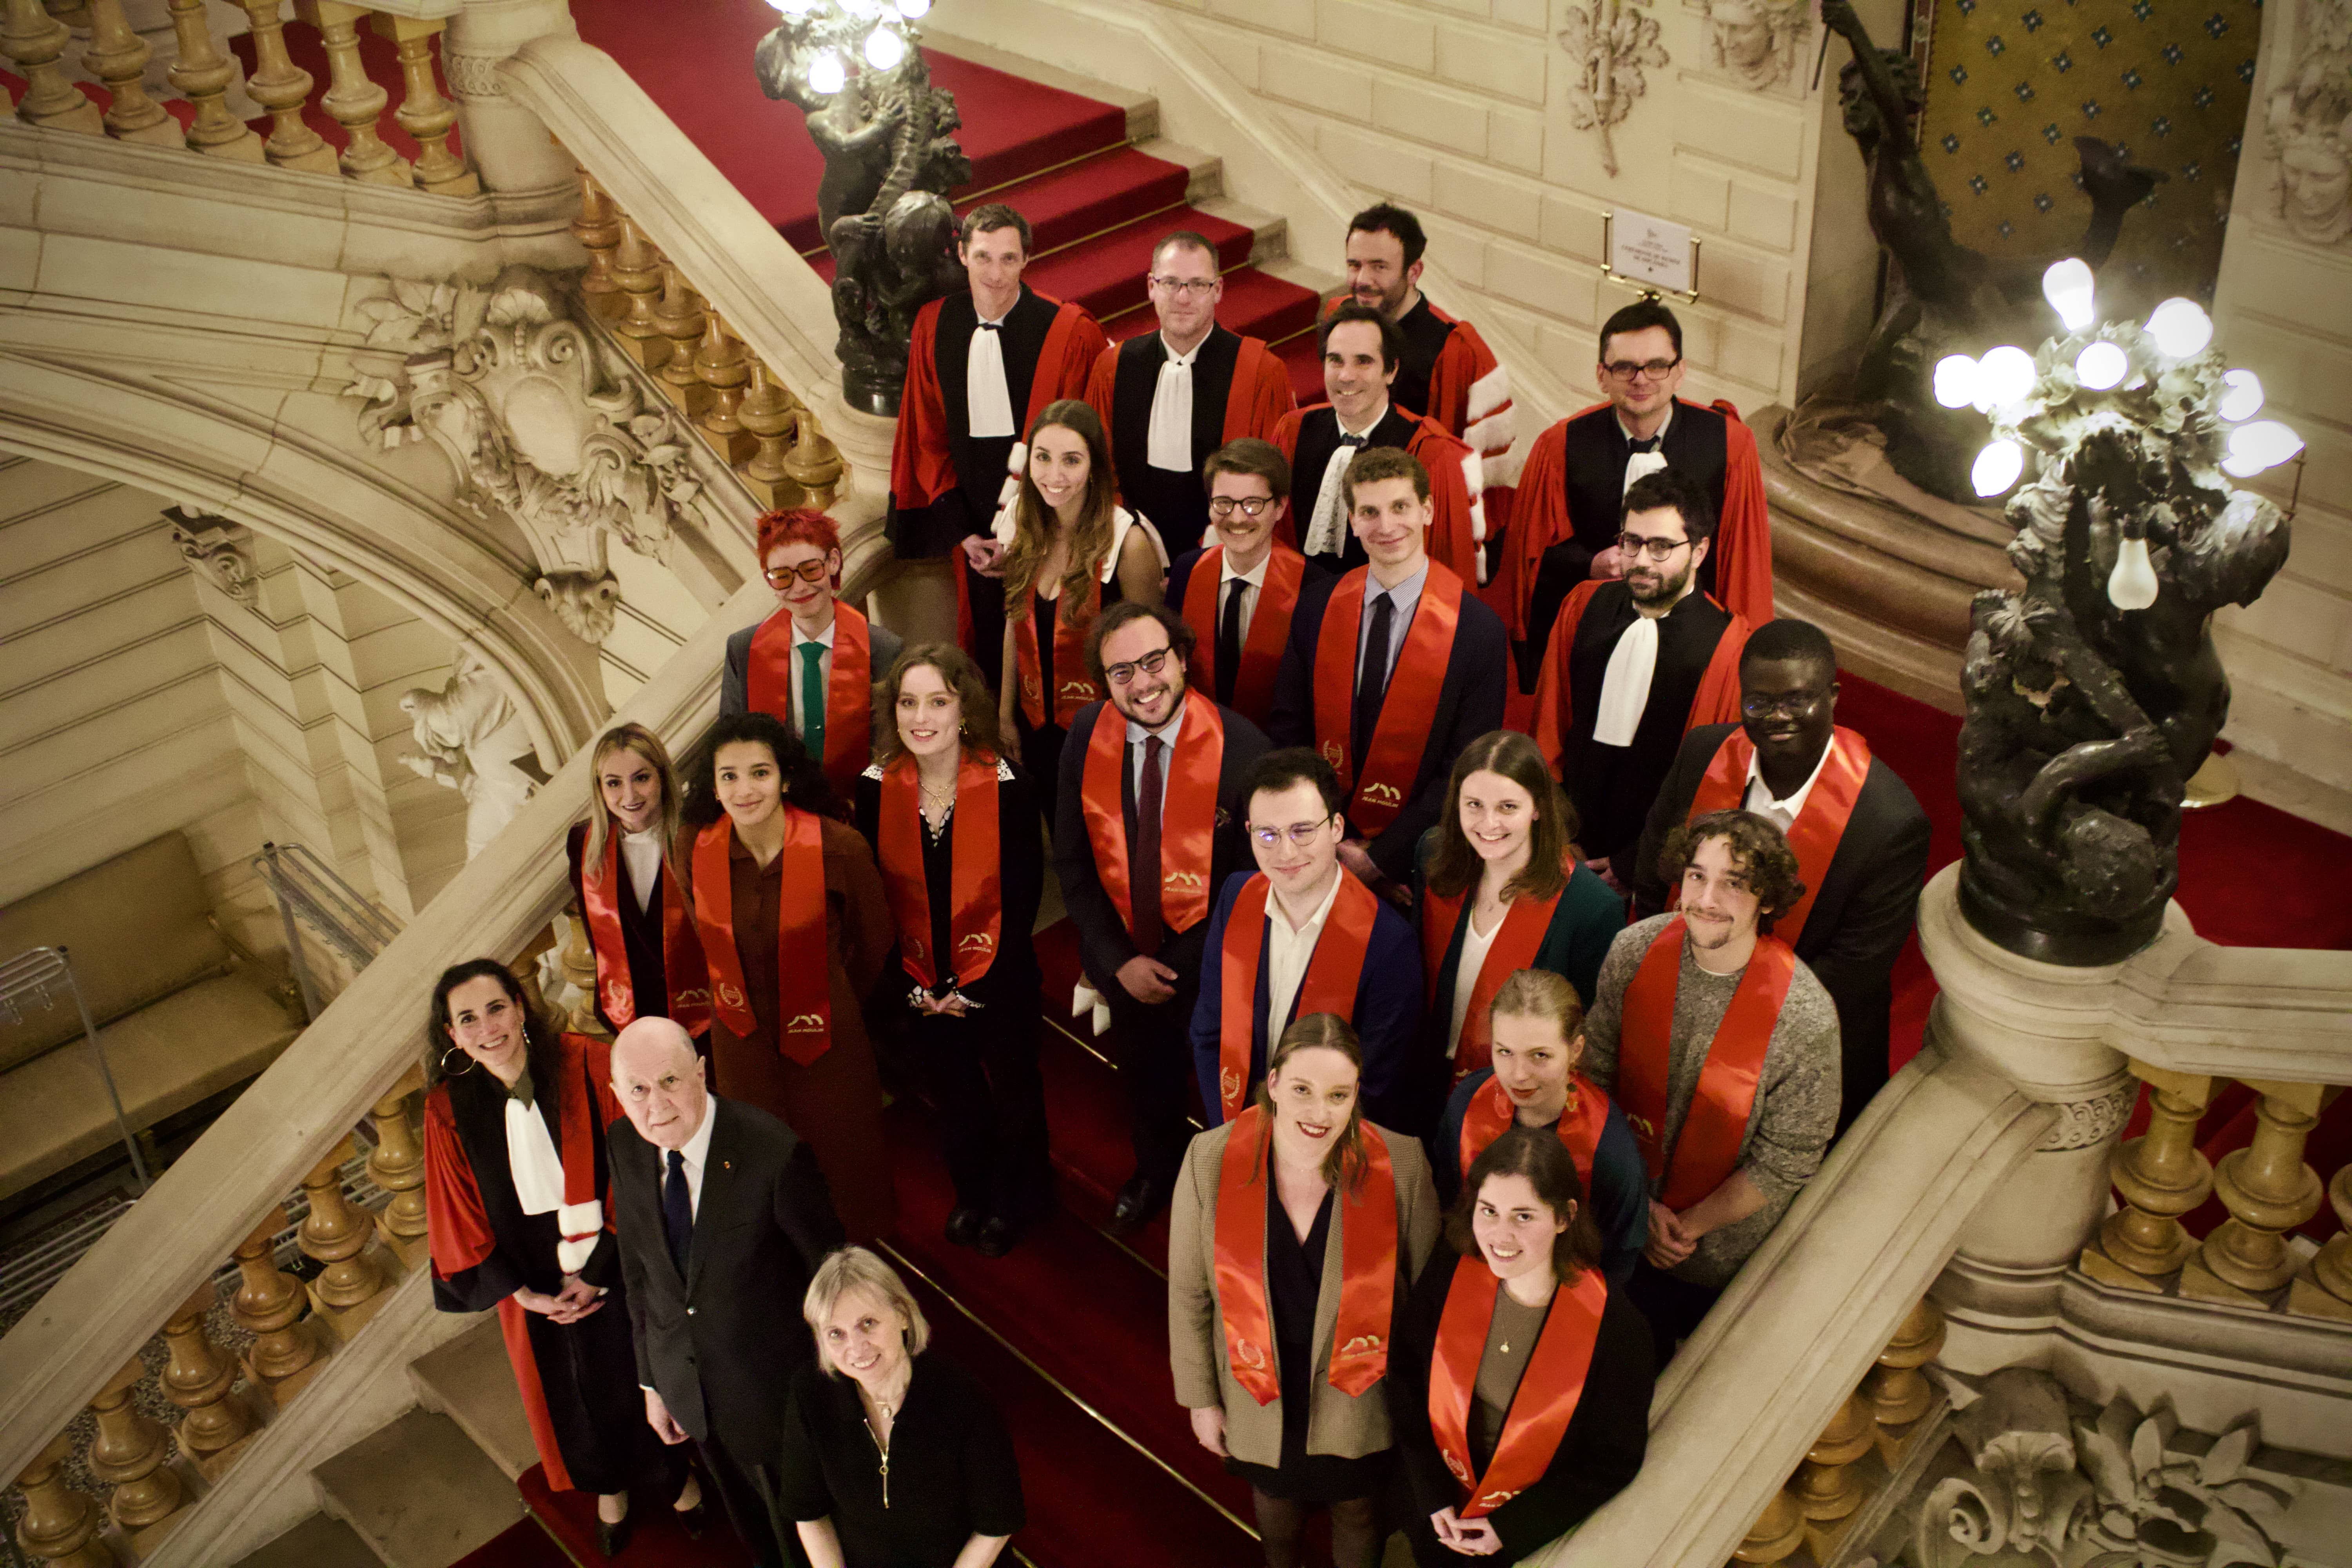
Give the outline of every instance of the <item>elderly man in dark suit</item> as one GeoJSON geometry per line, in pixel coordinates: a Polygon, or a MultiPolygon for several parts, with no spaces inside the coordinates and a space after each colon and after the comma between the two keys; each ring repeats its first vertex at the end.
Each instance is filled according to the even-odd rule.
{"type": "Polygon", "coordinates": [[[1929,853],[1930,824],[1910,789],[1855,731],[1835,725],[1836,660],[1828,637],[1810,623],[1786,618],[1770,621],[1749,637],[1739,664],[1742,723],[1698,726],[1686,734],[1647,819],[1633,868],[1634,917],[1660,913],[1672,894],[1657,864],[1665,836],[1677,825],[1709,811],[1741,807],[1774,820],[1795,850],[1807,893],[1773,928],[1819,979],[1836,1005],[1842,1040],[1842,1100],[1836,1131],[1843,1133],[1889,1077],[1891,971],[1913,927],[1929,853]]]}
{"type": "Polygon", "coordinates": [[[738,1531],[763,1568],[803,1561],[773,1528],[771,1470],[781,1447],[787,1390],[794,1372],[815,1355],[800,1309],[810,1278],[844,1235],[812,1152],[782,1121],[753,1107],[710,1094],[689,1035],[666,1017],[646,1017],[624,1028],[612,1048],[613,1087],[628,1120],[609,1131],[614,1215],[647,1420],[667,1444],[695,1440],[738,1531]]]}

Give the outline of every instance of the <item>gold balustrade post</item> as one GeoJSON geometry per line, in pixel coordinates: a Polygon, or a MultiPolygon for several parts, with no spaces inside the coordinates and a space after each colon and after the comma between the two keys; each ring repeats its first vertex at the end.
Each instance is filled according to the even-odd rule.
{"type": "Polygon", "coordinates": [[[370,1250],[374,1216],[352,1206],[343,1190],[341,1166],[352,1155],[352,1140],[346,1137],[302,1182],[310,1206],[297,1233],[300,1250],[322,1266],[320,1273],[306,1287],[314,1312],[345,1343],[373,1313],[368,1304],[378,1303],[388,1279],[376,1254],[370,1250]]]}
{"type": "Polygon", "coordinates": [[[1935,1389],[1920,1369],[1937,1356],[1946,1341],[1946,1318],[1930,1300],[1923,1298],[1905,1319],[1862,1382],[1859,1394],[1871,1409],[1881,1458],[1890,1471],[1898,1468],[1914,1438],[1922,1431],[1921,1422],[1935,1405],[1935,1389]]]}
{"type": "Polygon", "coordinates": [[[218,1298],[214,1285],[208,1281],[198,1288],[166,1322],[163,1332],[170,1356],[161,1379],[165,1397],[184,1412],[176,1435],[180,1448],[209,1481],[216,1481],[235,1458],[250,1429],[250,1419],[242,1400],[234,1391],[237,1370],[236,1362],[211,1342],[206,1331],[207,1319],[218,1298]]]}
{"type": "Polygon", "coordinates": [[[614,253],[621,240],[621,225],[613,201],[583,167],[580,171],[582,195],[580,212],[568,227],[588,254],[588,265],[579,288],[593,314],[609,324],[626,310],[628,298],[614,276],[614,253]]]}
{"type": "Polygon", "coordinates": [[[166,0],[175,36],[176,58],[166,73],[173,87],[193,104],[196,114],[185,139],[190,149],[211,155],[254,163],[263,162],[266,155],[262,140],[226,109],[224,97],[236,74],[234,64],[212,37],[203,0],[166,0]]]}
{"type": "Polygon", "coordinates": [[[739,468],[739,474],[764,510],[775,510],[805,504],[804,494],[792,478],[788,465],[788,443],[795,426],[796,399],[772,376],[763,362],[752,355],[749,360],[750,381],[738,407],[739,424],[757,442],[757,449],[739,468]]]}
{"type": "Polygon", "coordinates": [[[747,460],[757,451],[757,441],[742,426],[739,410],[750,378],[749,355],[716,310],[706,310],[706,331],[693,360],[693,370],[711,393],[710,402],[698,422],[704,434],[730,467],[747,460]]]}
{"type": "Polygon", "coordinates": [[[2321,1247],[2291,1285],[2287,1306],[2291,1312],[2352,1322],[2352,1164],[2339,1169],[2329,1186],[2327,1196],[2342,1228],[2321,1247]]]}
{"type": "Polygon", "coordinates": [[[434,40],[446,28],[446,19],[424,20],[379,13],[370,16],[371,29],[394,43],[404,82],[403,101],[394,112],[395,121],[419,145],[412,177],[416,187],[439,195],[468,196],[481,194],[480,181],[468,158],[449,147],[449,135],[457,120],[457,106],[441,92],[434,63],[434,40]]]}
{"type": "Polygon", "coordinates": [[[2285,1235],[2317,1212],[2323,1190],[2316,1173],[2303,1160],[2304,1148],[2324,1099],[2325,1085],[2242,1079],[2257,1094],[2255,1131],[2250,1144],[2223,1157],[2215,1172],[2215,1189],[2231,1216],[2211,1232],[2181,1272],[2180,1291],[2184,1296],[2240,1305],[2268,1306],[2270,1294],[2284,1287],[2295,1275],[2297,1259],[2285,1244],[2285,1235]]]}
{"type": "Polygon", "coordinates": [[[15,1483],[26,1503],[16,1529],[16,1541],[30,1556],[55,1568],[113,1568],[113,1559],[104,1543],[97,1540],[100,1521],[92,1499],[67,1486],[62,1469],[72,1450],[72,1435],[62,1431],[47,1444],[15,1483]]]}
{"type": "Polygon", "coordinates": [[[691,419],[709,406],[712,395],[698,375],[693,358],[705,329],[707,313],[700,297],[688,285],[676,263],[662,262],[663,290],[654,311],[654,319],[671,346],[656,375],[667,397],[691,419]]]}
{"type": "Polygon", "coordinates": [[[296,15],[318,30],[330,63],[330,85],[319,105],[344,129],[348,139],[339,161],[343,174],[358,181],[408,187],[414,183],[408,163],[383,139],[377,127],[390,101],[387,91],[370,79],[363,66],[357,35],[359,19],[369,14],[364,7],[340,0],[296,0],[296,15]]]}
{"type": "Polygon", "coordinates": [[[45,128],[104,135],[106,124],[97,106],[58,64],[72,37],[67,24],[50,16],[37,0],[5,0],[5,19],[0,19],[0,47],[15,63],[28,87],[16,111],[20,120],[45,128]]]}
{"type": "Polygon", "coordinates": [[[236,0],[250,18],[256,66],[246,83],[249,94],[269,112],[274,126],[264,148],[268,161],[278,166],[327,174],[337,172],[336,153],[305,121],[301,114],[315,84],[310,73],[294,64],[285,44],[281,0],[236,0]]]}
{"type": "Polygon", "coordinates": [[[672,351],[656,316],[656,306],[664,286],[663,258],[633,219],[625,213],[619,218],[621,237],[613,259],[613,279],[627,297],[626,312],[612,325],[623,349],[642,367],[649,371],[658,370],[672,351]]]}
{"type": "Polygon", "coordinates": [[[1825,1560],[1844,1531],[1848,1521],[1864,1501],[1864,1490],[1853,1465],[1875,1446],[1876,1426],[1871,1406],[1858,1394],[1849,1395],[1807,1454],[1790,1484],[1804,1520],[1804,1536],[1815,1562],[1825,1560]]]}
{"type": "Polygon", "coordinates": [[[793,410],[794,438],[785,463],[786,473],[806,494],[806,504],[819,510],[828,510],[836,499],[835,489],[845,468],[839,449],[825,437],[814,411],[802,404],[793,410]]]}
{"type": "Polygon", "coordinates": [[[99,1430],[87,1457],[93,1478],[109,1486],[108,1510],[118,1526],[135,1537],[167,1520],[182,1507],[183,1494],[179,1477],[168,1465],[172,1442],[163,1426],[138,1408],[133,1393],[146,1372],[136,1354],[107,1383],[91,1405],[99,1430]]]}
{"type": "Polygon", "coordinates": [[[2179,1220],[2204,1203],[2213,1186],[2212,1167],[2196,1145],[2197,1125],[2212,1097],[2213,1080],[2210,1076],[2181,1074],[2134,1059],[2127,1066],[2149,1088],[2150,1120],[2145,1135],[2121,1143],[2110,1158],[2110,1178],[2124,1200],[2121,1206],[2103,1222],[2096,1240],[2080,1255],[2084,1273],[2102,1283],[2146,1291],[2159,1291],[2161,1280],[2180,1269],[2198,1247],[2179,1220]]]}
{"type": "Polygon", "coordinates": [[[117,139],[177,147],[184,139],[175,120],[146,92],[142,76],[153,52],[150,44],[129,26],[119,0],[88,0],[91,40],[81,59],[85,68],[107,86],[112,100],[103,118],[107,131],[117,139]]]}
{"type": "Polygon", "coordinates": [[[367,1161],[370,1178],[390,1199],[374,1221],[378,1236],[405,1267],[413,1268],[425,1256],[427,1231],[424,1160],[417,1127],[409,1115],[414,1098],[422,1087],[421,1069],[414,1068],[371,1110],[370,1117],[377,1134],[376,1147],[367,1161]]]}
{"type": "Polygon", "coordinates": [[[568,913],[565,922],[567,934],[562,945],[560,961],[566,981],[583,999],[571,1010],[570,1028],[593,1038],[610,1038],[611,1033],[597,1012],[597,984],[596,960],[584,919],[575,909],[568,913]]]}
{"type": "Polygon", "coordinates": [[[297,1394],[317,1371],[323,1347],[306,1317],[309,1302],[301,1284],[277,1268],[272,1249],[275,1235],[289,1218],[282,1206],[271,1212],[234,1254],[242,1280],[230,1306],[236,1321],[255,1338],[243,1361],[248,1380],[256,1392],[280,1407],[297,1394]]]}
{"type": "Polygon", "coordinates": [[[1806,1521],[1801,1504],[1790,1487],[1777,1491],[1732,1556],[1734,1564],[1769,1565],[1786,1562],[1804,1543],[1806,1521]]]}

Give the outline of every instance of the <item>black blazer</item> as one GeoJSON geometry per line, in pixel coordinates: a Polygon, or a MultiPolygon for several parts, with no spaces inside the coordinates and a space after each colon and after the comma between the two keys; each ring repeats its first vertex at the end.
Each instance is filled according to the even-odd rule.
{"type": "Polygon", "coordinates": [[[640,1382],[658,1391],[675,1420],[697,1441],[715,1441],[744,1463],[766,1466],[779,1450],[790,1379],[815,1352],[800,1309],[808,1284],[820,1261],[845,1238],[814,1153],[782,1121],[751,1105],[712,1095],[708,1114],[716,1118],[683,1280],[667,1248],[659,1184],[666,1158],[624,1118],[608,1132],[616,1220],[640,1382]]]}
{"type": "MultiPolygon", "coordinates": [[[[1843,1066],[1839,1131],[1849,1126],[1888,1077],[1892,969],[1913,929],[1929,855],[1930,824],[1912,792],[1881,756],[1875,754],[1794,950],[1829,992],[1840,1018],[1843,1066]]],[[[1648,817],[1638,849],[1633,884],[1635,920],[1663,912],[1668,889],[1656,864],[1667,835],[1685,818],[1709,763],[1734,725],[1714,724],[1696,728],[1685,738],[1648,817]]]]}
{"type": "MultiPolygon", "coordinates": [[[[1085,823],[1081,795],[1087,756],[1097,720],[1125,725],[1125,718],[1103,701],[1082,709],[1073,719],[1061,756],[1059,794],[1053,837],[1055,867],[1067,910],[1079,938],[1083,966],[1092,985],[1107,997],[1127,995],[1115,978],[1119,968],[1139,952],[1114,903],[1101,884],[1085,823]]],[[[1212,901],[1234,870],[1255,867],[1244,829],[1247,804],[1242,794],[1250,768],[1271,747],[1265,734],[1244,716],[1220,706],[1224,739],[1217,789],[1219,814],[1208,873],[1212,901]]],[[[1169,938],[1156,956],[1189,983],[1197,977],[1210,921],[1207,914],[1195,925],[1169,938]]],[[[1130,844],[1135,827],[1134,774],[1131,765],[1122,768],[1122,807],[1130,844]]]]}
{"type": "MultiPolygon", "coordinates": [[[[1370,856],[1381,871],[1400,883],[1412,880],[1419,838],[1440,819],[1452,766],[1474,739],[1503,727],[1509,665],[1507,636],[1500,619],[1477,595],[1474,585],[1465,583],[1455,637],[1434,710],[1427,716],[1426,739],[1414,786],[1395,819],[1368,845],[1370,856]]],[[[1315,659],[1326,609],[1343,577],[1304,583],[1277,679],[1269,731],[1276,746],[1316,745],[1314,705],[1315,659]]]]}
{"type": "MultiPolygon", "coordinates": [[[[726,642],[722,672],[720,716],[730,716],[748,710],[748,657],[751,644],[763,620],[730,634],[726,642]]],[[[869,620],[869,656],[873,679],[878,683],[903,651],[903,639],[895,632],[869,620]]]]}
{"type": "Polygon", "coordinates": [[[1445,1245],[1433,1250],[1396,1326],[1387,1377],[1392,1427],[1413,1502],[1407,1528],[1421,1563],[1517,1563],[1576,1526],[1634,1479],[1644,1458],[1654,1372],[1650,1328],[1642,1313],[1621,1290],[1609,1290],[1584,1387],[1552,1460],[1541,1479],[1486,1516],[1502,1541],[1501,1552],[1486,1558],[1466,1558],[1436,1544],[1428,1518],[1444,1507],[1460,1507],[1461,1493],[1438,1451],[1428,1415],[1429,1383],[1438,1329],[1456,1267],[1484,1268],[1483,1260],[1462,1258],[1445,1245]]]}

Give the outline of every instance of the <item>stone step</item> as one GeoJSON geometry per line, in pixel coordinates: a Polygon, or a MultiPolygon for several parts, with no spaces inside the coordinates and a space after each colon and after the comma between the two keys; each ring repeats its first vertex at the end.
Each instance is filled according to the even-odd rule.
{"type": "Polygon", "coordinates": [[[539,1460],[535,1445],[496,1314],[484,1314],[480,1321],[410,1364],[407,1374],[424,1409],[448,1416],[512,1480],[539,1460]]]}
{"type": "Polygon", "coordinates": [[[313,1513],[284,1533],[239,1560],[235,1568],[380,1568],[381,1561],[368,1544],[348,1523],[322,1513],[313,1513]]]}
{"type": "Polygon", "coordinates": [[[511,1479],[447,1415],[415,1409],[313,1469],[311,1478],[325,1513],[348,1524],[386,1568],[447,1568],[528,1516],[511,1479]]]}
{"type": "Polygon", "coordinates": [[[923,47],[1046,86],[1120,107],[1126,112],[1128,141],[1137,144],[1159,136],[1160,110],[1155,96],[1050,66],[989,46],[926,27],[922,35],[923,47]]]}

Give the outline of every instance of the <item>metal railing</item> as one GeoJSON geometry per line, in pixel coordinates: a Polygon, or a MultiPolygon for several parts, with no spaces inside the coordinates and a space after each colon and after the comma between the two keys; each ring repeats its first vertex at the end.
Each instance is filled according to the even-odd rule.
{"type": "Polygon", "coordinates": [[[58,946],[33,948],[0,963],[0,1021],[18,1023],[28,1010],[45,1010],[54,1005],[58,987],[70,994],[81,1018],[84,1033],[110,1100],[121,1142],[129,1154],[142,1194],[151,1186],[151,1175],[125,1111],[90,1010],[74,975],[67,948],[58,946]]]}
{"type": "Polygon", "coordinates": [[[357,969],[362,969],[399,933],[399,923],[364,896],[322,859],[301,845],[266,843],[251,865],[275,899],[283,921],[288,949],[303,1003],[306,1020],[316,1019],[325,1005],[306,957],[297,923],[307,926],[357,969]]]}

